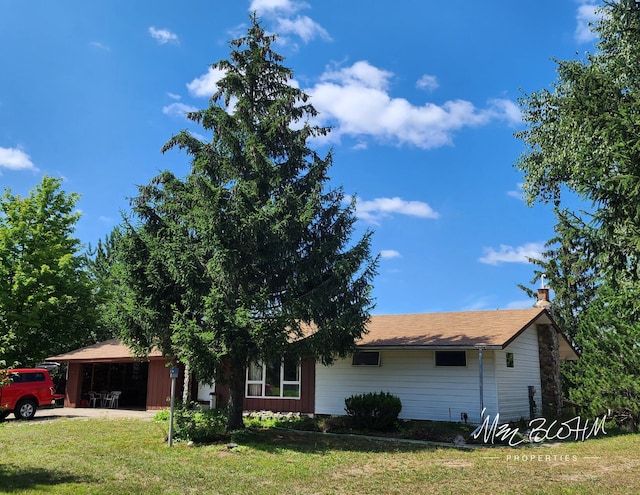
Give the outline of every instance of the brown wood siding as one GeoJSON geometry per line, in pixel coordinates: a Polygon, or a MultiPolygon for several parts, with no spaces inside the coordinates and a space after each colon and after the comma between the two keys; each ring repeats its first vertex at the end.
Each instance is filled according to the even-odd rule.
{"type": "Polygon", "coordinates": [[[267,398],[244,398],[244,409],[250,411],[257,411],[264,410],[276,412],[298,412],[308,414],[313,414],[315,406],[315,362],[310,359],[304,359],[301,364],[301,390],[299,399],[267,398]]]}
{"type": "MultiPolygon", "coordinates": [[[[171,379],[169,375],[169,370],[166,365],[168,361],[165,359],[154,359],[149,362],[147,381],[146,409],[153,410],[168,408],[170,404],[171,379]]],[[[83,366],[92,366],[93,362],[85,363],[76,363],[68,364],[68,372],[64,403],[65,407],[82,407],[81,400],[82,376],[83,366]]],[[[182,396],[182,388],[184,369],[180,366],[180,375],[177,381],[176,394],[176,400],[181,400],[182,396]]]]}
{"type": "Polygon", "coordinates": [[[67,379],[64,402],[64,407],[80,407],[82,378],[82,363],[69,363],[68,368],[67,379]]]}
{"type": "MultiPolygon", "coordinates": [[[[146,410],[154,410],[167,408],[170,406],[171,384],[171,380],[169,370],[166,359],[154,359],[149,361],[147,388],[146,410]]],[[[176,400],[179,401],[182,397],[182,386],[184,374],[184,369],[180,365],[180,374],[176,384],[176,400]]]]}

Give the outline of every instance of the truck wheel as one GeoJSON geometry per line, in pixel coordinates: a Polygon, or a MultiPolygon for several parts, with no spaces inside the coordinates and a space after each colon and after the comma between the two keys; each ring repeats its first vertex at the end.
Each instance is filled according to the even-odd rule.
{"type": "Polygon", "coordinates": [[[29,399],[21,400],[16,406],[14,413],[17,419],[31,420],[35,416],[37,405],[34,400],[29,399]]]}

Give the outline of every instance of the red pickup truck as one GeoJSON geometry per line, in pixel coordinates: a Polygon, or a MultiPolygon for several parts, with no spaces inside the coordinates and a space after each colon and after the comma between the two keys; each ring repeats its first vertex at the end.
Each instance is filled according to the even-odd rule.
{"type": "Polygon", "coordinates": [[[32,419],[38,407],[50,406],[55,404],[55,400],[64,397],[60,394],[56,394],[53,382],[47,369],[35,368],[22,368],[7,371],[9,382],[0,388],[0,420],[4,419],[12,412],[17,419],[32,419]]]}

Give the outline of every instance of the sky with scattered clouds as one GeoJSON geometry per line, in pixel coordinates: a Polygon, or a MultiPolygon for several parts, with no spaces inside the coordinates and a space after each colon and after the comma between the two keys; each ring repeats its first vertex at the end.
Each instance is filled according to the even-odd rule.
{"type": "Polygon", "coordinates": [[[538,256],[553,233],[554,220],[550,207],[524,205],[521,192],[522,177],[512,166],[524,149],[513,133],[524,128],[517,99],[551,85],[556,78],[554,59],[572,59],[594,50],[594,37],[588,25],[596,19],[597,2],[578,0],[540,0],[535,7],[519,2],[453,0],[449,2],[379,2],[320,0],[239,0],[232,2],[191,1],[185,4],[166,0],[67,2],[0,0],[0,117],[0,189],[25,196],[46,175],[63,178],[64,190],[80,193],[82,217],[75,235],[88,247],[107,235],[129,208],[128,198],[160,171],[168,168],[182,176],[189,170],[188,158],[178,152],[160,153],[161,146],[183,128],[206,140],[211,137],[185,119],[185,112],[205,107],[222,74],[210,65],[230,55],[229,40],[245,35],[250,13],[256,11],[267,31],[278,34],[276,49],[295,73],[291,84],[303,89],[318,112],[318,123],[333,128],[330,134],[311,143],[321,153],[333,152],[332,186],[342,186],[348,198],[355,197],[358,219],[354,236],[373,229],[373,250],[380,255],[379,273],[374,282],[377,314],[527,307],[533,303],[516,285],[529,283],[534,273],[529,258],[538,256]]]}

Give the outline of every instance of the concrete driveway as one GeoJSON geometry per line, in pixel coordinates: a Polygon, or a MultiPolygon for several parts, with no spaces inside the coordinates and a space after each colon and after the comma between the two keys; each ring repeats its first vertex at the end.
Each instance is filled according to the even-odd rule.
{"type": "MultiPolygon", "coordinates": [[[[149,411],[124,409],[120,408],[75,408],[58,407],[54,408],[38,408],[35,416],[32,421],[56,419],[57,418],[75,418],[79,419],[98,418],[106,419],[133,418],[151,420],[157,412],[153,410],[149,411]]],[[[16,421],[12,413],[5,421],[9,422],[16,421]]]]}

